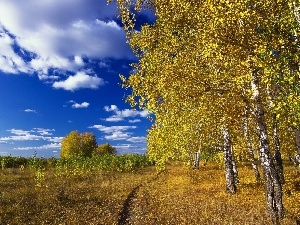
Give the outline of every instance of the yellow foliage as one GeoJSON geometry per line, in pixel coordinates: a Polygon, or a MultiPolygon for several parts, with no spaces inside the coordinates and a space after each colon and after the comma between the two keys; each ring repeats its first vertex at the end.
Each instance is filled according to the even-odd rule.
{"type": "MultiPolygon", "coordinates": [[[[203,1],[196,1],[192,2],[180,0],[164,1],[146,1],[116,0],[129,39],[129,43],[139,60],[137,64],[133,64],[134,72],[127,80],[122,76],[123,86],[132,88],[132,93],[128,98],[129,104],[151,111],[155,117],[155,123],[148,133],[148,152],[151,157],[162,163],[170,158],[187,159],[191,153],[201,148],[203,144],[209,140],[221,145],[220,138],[220,127],[225,122],[235,139],[235,146],[244,145],[243,135],[240,128],[244,115],[245,106],[253,106],[252,92],[250,84],[253,70],[258,69],[260,81],[260,88],[267,118],[267,124],[271,123],[274,110],[278,114],[277,119],[284,124],[285,129],[293,124],[300,124],[299,117],[299,91],[296,86],[299,76],[299,70],[294,70],[291,74],[291,63],[299,61],[299,52],[291,37],[300,29],[295,20],[295,16],[288,1],[263,1],[247,2],[241,0],[203,1]],[[140,32],[134,31],[135,13],[130,10],[133,5],[138,11],[149,7],[155,14],[157,18],[155,24],[142,26],[140,32]],[[274,106],[270,108],[267,88],[278,92],[276,85],[280,86],[280,92],[274,101],[274,106]]],[[[253,120],[250,120],[250,127],[255,129],[253,120]]],[[[288,144],[282,135],[282,143],[288,144]]],[[[241,147],[238,154],[243,156],[241,147]]]]}
{"type": "Polygon", "coordinates": [[[96,139],[94,134],[86,132],[81,134],[78,133],[78,131],[72,131],[62,140],[61,145],[60,157],[65,158],[76,157],[80,156],[89,157],[91,156],[93,151],[97,148],[97,144],[96,139]]]}
{"type": "Polygon", "coordinates": [[[117,151],[116,150],[114,147],[107,143],[100,145],[94,150],[93,155],[97,155],[110,154],[116,154],[117,151]]]}

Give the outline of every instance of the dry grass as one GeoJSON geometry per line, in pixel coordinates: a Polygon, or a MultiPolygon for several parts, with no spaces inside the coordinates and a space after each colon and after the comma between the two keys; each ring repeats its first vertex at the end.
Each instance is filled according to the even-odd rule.
{"type": "MultiPolygon", "coordinates": [[[[155,168],[151,167],[142,169],[134,173],[102,172],[93,172],[82,176],[56,177],[51,169],[46,170],[42,187],[37,187],[34,178],[36,172],[26,169],[22,171],[15,169],[0,170],[0,224],[115,224],[175,224],[262,224],[272,224],[267,215],[264,194],[264,186],[255,182],[252,172],[248,167],[239,168],[240,182],[237,195],[226,195],[224,184],[224,172],[213,165],[209,165],[198,170],[190,170],[178,165],[169,166],[168,172],[156,176],[155,168]]],[[[286,208],[286,215],[280,224],[296,224],[296,219],[300,219],[300,178],[293,167],[289,166],[285,168],[287,182],[284,186],[284,204],[286,208]]]]}

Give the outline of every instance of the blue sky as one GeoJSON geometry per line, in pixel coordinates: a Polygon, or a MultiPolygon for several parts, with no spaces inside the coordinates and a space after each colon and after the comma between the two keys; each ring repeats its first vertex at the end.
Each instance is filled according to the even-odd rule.
{"type": "MultiPolygon", "coordinates": [[[[145,153],[146,147],[146,130],[150,128],[151,124],[147,118],[148,111],[132,110],[129,104],[124,102],[124,98],[129,92],[121,88],[119,74],[127,75],[131,72],[129,64],[136,60],[130,48],[126,43],[125,34],[117,17],[117,10],[114,4],[107,5],[106,0],[29,0],[25,1],[15,0],[0,0],[0,97],[1,101],[0,114],[0,155],[30,156],[35,152],[41,157],[59,156],[61,140],[71,131],[91,132],[96,135],[98,144],[109,143],[115,147],[119,153],[145,153]]],[[[141,16],[141,22],[148,21],[153,21],[153,17],[148,13],[141,16]]]]}

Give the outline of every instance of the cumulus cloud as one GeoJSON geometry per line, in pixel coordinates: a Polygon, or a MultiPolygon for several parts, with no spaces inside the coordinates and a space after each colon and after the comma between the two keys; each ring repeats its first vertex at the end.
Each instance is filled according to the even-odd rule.
{"type": "Polygon", "coordinates": [[[27,66],[24,60],[13,50],[14,40],[4,29],[1,25],[1,19],[0,21],[0,47],[1,51],[0,56],[0,70],[4,72],[5,73],[9,73],[16,74],[20,72],[29,73],[31,73],[33,70],[27,66]]]}
{"type": "Polygon", "coordinates": [[[41,135],[52,135],[52,132],[56,130],[52,129],[49,129],[41,128],[33,128],[33,132],[34,131],[40,134],[41,135]]]}
{"type": "Polygon", "coordinates": [[[80,104],[78,103],[76,103],[72,105],[72,108],[86,108],[90,105],[88,104],[90,103],[84,102],[80,104]]]}
{"type": "Polygon", "coordinates": [[[112,111],[118,111],[118,107],[116,105],[112,105],[110,106],[106,106],[104,107],[105,111],[109,112],[112,111]]]}
{"type": "Polygon", "coordinates": [[[125,140],[130,138],[130,134],[126,132],[118,131],[112,133],[108,135],[103,136],[106,138],[104,139],[111,140],[125,140]]]}
{"type": "Polygon", "coordinates": [[[108,122],[117,122],[125,120],[124,119],[118,116],[114,115],[110,117],[105,119],[104,120],[108,122]]]}
{"type": "MultiPolygon", "coordinates": [[[[117,59],[126,58],[134,58],[133,54],[126,42],[125,32],[114,20],[117,14],[115,4],[111,4],[107,5],[106,1],[92,0],[87,1],[83,0],[59,0],[47,1],[29,0],[25,1],[13,0],[1,0],[0,5],[0,71],[14,74],[22,72],[32,74],[36,72],[41,80],[52,80],[57,79],[57,74],[51,74],[53,70],[59,72],[59,76],[64,75],[68,71],[76,73],[82,69],[85,65],[83,57],[100,61],[107,58],[113,58],[117,59]]],[[[56,83],[57,87],[64,87],[63,83],[56,83]]],[[[98,66],[107,67],[104,62],[98,66]]]]}
{"type": "MultiPolygon", "coordinates": [[[[119,109],[116,105],[113,105],[109,106],[105,106],[104,109],[107,112],[112,112],[115,114],[103,120],[110,122],[115,122],[122,121],[125,119],[123,118],[133,117],[137,117],[137,116],[145,118],[146,117],[150,114],[149,113],[147,110],[141,111],[129,109],[119,110],[119,109]]],[[[136,119],[138,120],[132,120],[130,121],[131,123],[140,122],[140,120],[136,119]]]]}
{"type": "Polygon", "coordinates": [[[80,66],[83,66],[84,64],[84,63],[83,59],[79,56],[75,56],[74,59],[75,63],[80,66]]]}
{"type": "Polygon", "coordinates": [[[131,137],[127,139],[127,141],[135,143],[142,142],[146,142],[146,138],[143,136],[133,136],[135,137],[131,137]]]}
{"type": "Polygon", "coordinates": [[[74,108],[87,108],[90,104],[88,102],[78,103],[72,100],[68,101],[71,103],[73,103],[71,107],[74,108]]]}
{"type": "Polygon", "coordinates": [[[127,131],[130,129],[135,129],[138,127],[134,126],[108,126],[98,125],[94,125],[88,128],[93,128],[97,129],[105,134],[104,137],[107,140],[126,140],[130,138],[132,133],[127,131]]]}
{"type": "Polygon", "coordinates": [[[57,89],[61,88],[65,90],[72,91],[73,91],[84,88],[97,89],[100,87],[98,86],[104,85],[104,80],[95,75],[96,76],[90,76],[83,72],[78,72],[73,76],[69,76],[66,80],[62,81],[58,81],[54,82],[52,86],[57,89]]]}
{"type": "Polygon", "coordinates": [[[127,131],[129,129],[135,129],[138,127],[136,126],[112,126],[96,125],[92,125],[94,126],[90,126],[89,128],[93,128],[97,129],[102,132],[107,133],[111,133],[123,131],[127,131]]]}
{"type": "Polygon", "coordinates": [[[98,125],[94,125],[89,127],[89,128],[93,128],[97,129],[105,134],[104,137],[106,140],[117,141],[124,140],[126,141],[135,143],[140,142],[145,142],[145,137],[138,137],[132,136],[132,132],[128,132],[128,130],[137,128],[137,126],[111,126],[98,125]]]}
{"type": "Polygon", "coordinates": [[[52,129],[38,128],[33,128],[32,130],[28,130],[16,129],[12,128],[14,129],[6,130],[12,135],[5,137],[0,137],[0,142],[15,141],[41,141],[41,140],[49,142],[53,142],[57,143],[61,141],[63,137],[52,137],[52,132],[56,130],[52,129]]]}

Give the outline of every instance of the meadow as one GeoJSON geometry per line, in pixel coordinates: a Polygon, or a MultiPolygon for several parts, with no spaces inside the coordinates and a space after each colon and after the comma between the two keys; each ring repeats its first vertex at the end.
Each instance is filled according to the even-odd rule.
{"type": "MultiPolygon", "coordinates": [[[[236,195],[230,195],[226,193],[224,171],[218,164],[210,162],[205,165],[200,164],[200,170],[193,170],[183,165],[179,162],[173,162],[167,165],[167,171],[157,172],[153,162],[149,161],[146,156],[129,155],[127,156],[108,156],[91,159],[80,158],[71,160],[45,159],[31,158],[27,160],[20,158],[0,157],[1,166],[0,171],[0,224],[109,224],[163,224],[196,224],[273,224],[267,215],[263,182],[256,182],[250,166],[246,163],[239,166],[240,181],[236,195]]],[[[297,171],[289,162],[285,162],[285,173],[286,183],[283,187],[284,195],[285,217],[280,223],[288,225],[295,224],[300,218],[300,177],[297,171]]]]}

